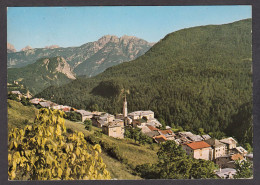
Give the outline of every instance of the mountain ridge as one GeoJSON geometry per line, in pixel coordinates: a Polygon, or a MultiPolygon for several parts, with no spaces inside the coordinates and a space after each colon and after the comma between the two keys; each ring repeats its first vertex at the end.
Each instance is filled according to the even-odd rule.
{"type": "Polygon", "coordinates": [[[8,53],[8,67],[11,68],[15,67],[16,68],[22,67],[33,63],[41,58],[48,57],[53,57],[60,56],[64,58],[68,63],[72,69],[77,75],[81,75],[92,76],[104,71],[108,67],[132,60],[140,56],[146,52],[153,45],[146,41],[133,36],[125,36],[119,37],[111,35],[106,35],[93,42],[89,42],[77,47],[70,47],[64,48],[56,46],[50,46],[46,48],[38,48],[32,49],[28,47],[23,51],[18,52],[14,53],[8,53]],[[113,54],[107,53],[109,51],[113,51],[113,54]],[[99,51],[103,49],[105,53],[99,51]]]}

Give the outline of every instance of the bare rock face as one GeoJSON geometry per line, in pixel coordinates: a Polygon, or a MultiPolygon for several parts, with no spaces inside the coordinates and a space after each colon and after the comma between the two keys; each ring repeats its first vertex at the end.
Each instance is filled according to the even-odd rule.
{"type": "Polygon", "coordinates": [[[16,49],[15,48],[12,44],[8,43],[7,44],[7,52],[9,53],[16,52],[16,49]]]}
{"type": "Polygon", "coordinates": [[[56,71],[59,72],[63,73],[64,74],[69,78],[74,80],[75,78],[76,80],[75,76],[71,70],[71,68],[69,64],[68,64],[64,58],[60,57],[57,58],[58,66],[56,67],[56,71]]]}
{"type": "Polygon", "coordinates": [[[26,46],[26,47],[20,50],[21,51],[27,51],[33,49],[31,46],[26,46]]]}
{"type": "Polygon", "coordinates": [[[46,49],[53,49],[61,47],[57,45],[52,45],[50,46],[45,46],[46,49]]]}

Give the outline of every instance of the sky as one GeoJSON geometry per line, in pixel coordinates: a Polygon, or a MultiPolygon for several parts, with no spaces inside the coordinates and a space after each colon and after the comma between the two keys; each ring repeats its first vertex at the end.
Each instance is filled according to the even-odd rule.
{"type": "Polygon", "coordinates": [[[57,45],[64,47],[79,46],[86,43],[95,41],[105,35],[115,35],[119,37],[126,35],[135,36],[151,42],[157,42],[169,33],[185,28],[203,25],[214,24],[224,24],[252,17],[252,13],[251,6],[245,5],[230,6],[114,6],[106,7],[102,6],[82,7],[9,7],[7,13],[7,39],[9,43],[13,44],[18,51],[28,45],[34,48],[41,48],[52,45],[57,45]]]}

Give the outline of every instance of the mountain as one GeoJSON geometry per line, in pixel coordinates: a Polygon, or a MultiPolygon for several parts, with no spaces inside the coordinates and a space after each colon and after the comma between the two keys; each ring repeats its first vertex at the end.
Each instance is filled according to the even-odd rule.
{"type": "Polygon", "coordinates": [[[30,46],[27,46],[23,48],[22,47],[21,51],[26,51],[34,49],[30,46]]]}
{"type": "MultiPolygon", "coordinates": [[[[137,110],[151,110],[155,112],[155,116],[161,120],[163,119],[167,124],[175,128],[181,127],[185,130],[197,133],[205,132],[214,137],[219,138],[228,133],[234,133],[235,127],[229,127],[230,123],[239,120],[234,124],[247,124],[242,128],[248,128],[238,135],[234,135],[239,141],[244,134],[252,134],[249,130],[252,123],[234,118],[246,103],[252,105],[252,50],[251,43],[252,37],[251,33],[252,23],[252,19],[247,19],[228,24],[202,26],[184,29],[169,34],[157,43],[145,54],[135,60],[114,66],[107,69],[102,73],[94,77],[86,79],[80,78],[68,84],[58,87],[49,87],[36,96],[49,99],[55,93],[54,101],[58,103],[70,105],[79,108],[90,110],[94,107],[99,107],[99,109],[111,113],[121,113],[123,104],[122,93],[126,90],[131,91],[127,96],[128,106],[129,112],[137,110]]],[[[247,115],[253,115],[249,108],[243,110],[249,111],[247,115]]],[[[249,139],[243,142],[253,142],[249,139]]]]}
{"type": "Polygon", "coordinates": [[[16,49],[15,48],[12,44],[8,43],[7,44],[7,52],[9,53],[16,52],[16,49]]]}
{"type": "Polygon", "coordinates": [[[53,49],[61,47],[57,45],[52,45],[50,46],[45,46],[46,49],[53,49]]]}
{"type": "Polygon", "coordinates": [[[41,58],[48,57],[53,57],[60,56],[64,58],[68,63],[73,71],[78,75],[86,75],[87,77],[92,76],[104,71],[108,67],[116,65],[120,63],[132,60],[144,54],[154,44],[138,38],[131,36],[124,36],[120,38],[115,36],[107,35],[101,38],[97,41],[87,43],[79,47],[75,47],[63,48],[56,46],[51,46],[44,48],[40,48],[32,49],[29,47],[23,51],[14,53],[8,53],[8,67],[13,68],[22,67],[33,63],[41,58]]]}
{"type": "Polygon", "coordinates": [[[21,68],[9,68],[8,71],[8,83],[11,84],[15,81],[17,82],[24,87],[26,87],[29,91],[33,93],[37,93],[41,91],[49,86],[54,85],[61,85],[69,82],[72,80],[76,80],[75,75],[71,70],[70,66],[69,65],[64,58],[60,57],[56,57],[52,58],[47,58],[39,59],[38,61],[34,63],[21,68]]]}
{"type": "Polygon", "coordinates": [[[119,64],[123,62],[132,60],[144,54],[144,53],[153,45],[143,40],[132,36],[123,36],[119,38],[115,36],[107,35],[100,39],[95,43],[94,47],[98,51],[90,57],[85,61],[78,65],[73,71],[78,75],[83,75],[87,74],[89,76],[94,76],[102,72],[109,67],[119,64]]]}

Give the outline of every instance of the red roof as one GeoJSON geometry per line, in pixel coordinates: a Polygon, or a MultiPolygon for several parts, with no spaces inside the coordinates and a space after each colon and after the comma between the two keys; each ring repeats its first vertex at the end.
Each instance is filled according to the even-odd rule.
{"type": "Polygon", "coordinates": [[[152,126],[148,125],[147,127],[152,131],[153,131],[160,130],[152,126]]]}
{"type": "Polygon", "coordinates": [[[160,143],[161,142],[167,141],[167,138],[165,136],[161,135],[157,136],[155,136],[154,139],[158,142],[160,143]]]}
{"type": "Polygon", "coordinates": [[[165,135],[168,134],[172,134],[170,135],[174,134],[172,130],[160,130],[161,133],[165,135]]]}
{"type": "Polygon", "coordinates": [[[193,149],[193,150],[198,149],[204,148],[211,147],[210,145],[203,141],[198,141],[200,142],[194,142],[186,144],[188,146],[193,149]]]}

